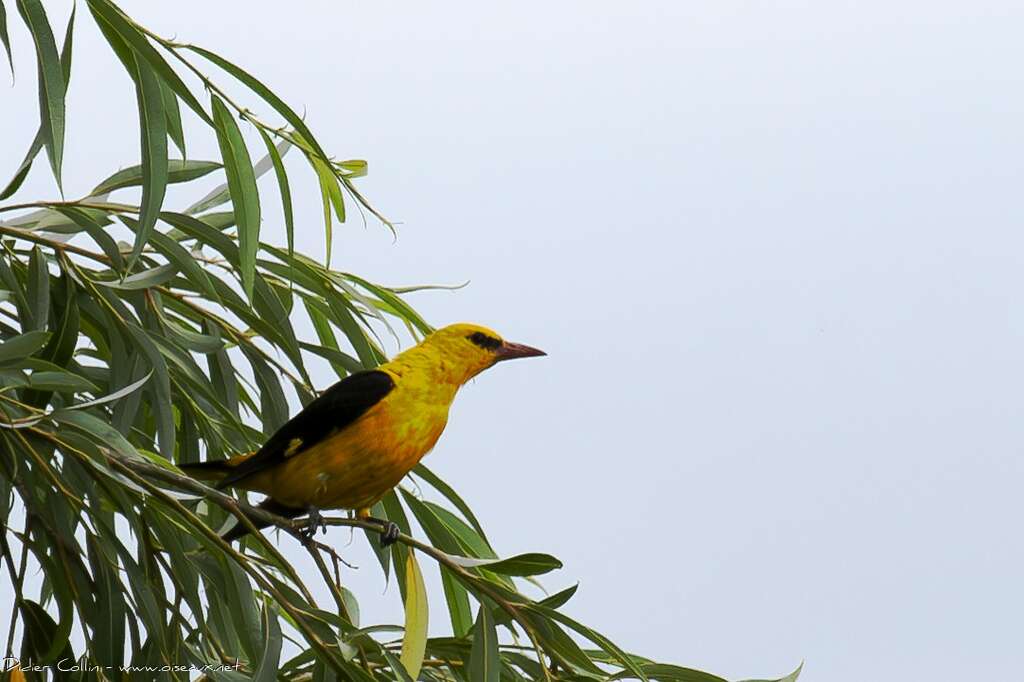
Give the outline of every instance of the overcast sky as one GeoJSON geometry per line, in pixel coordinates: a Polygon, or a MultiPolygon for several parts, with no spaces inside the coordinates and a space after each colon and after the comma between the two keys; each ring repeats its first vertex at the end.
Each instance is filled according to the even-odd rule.
{"type": "MultiPolygon", "coordinates": [[[[397,242],[378,226],[351,221],[335,235],[334,265],[388,284],[472,282],[458,293],[424,292],[411,298],[434,324],[473,320],[549,352],[551,357],[502,365],[463,389],[443,440],[426,462],[464,494],[503,555],[532,549],[557,554],[566,568],[544,580],[551,589],[581,583],[568,611],[636,652],[734,677],[782,675],[804,660],[809,681],[1015,679],[1021,674],[1024,552],[1021,539],[1024,244],[1020,186],[1024,141],[1024,4],[994,2],[438,2],[136,2],[121,5],[160,34],[207,45],[252,71],[301,110],[332,154],[370,161],[365,193],[401,225],[397,242]]],[[[77,197],[111,171],[138,161],[138,140],[130,86],[81,5],[70,99],[65,189],[77,197]]],[[[31,48],[8,2],[20,80],[1,106],[3,180],[20,159],[37,123],[31,48]]],[[[400,621],[400,601],[358,539],[348,551],[361,568],[349,577],[368,621],[400,621]]],[[[316,193],[297,191],[301,248],[322,255],[323,239],[316,193]]],[[[45,163],[38,163],[21,197],[55,196],[45,163]]],[[[267,183],[266,234],[281,234],[275,190],[267,183]]],[[[432,592],[432,630],[448,628],[440,591],[432,592]]],[[[192,142],[195,158],[214,153],[213,140],[192,142]]],[[[70,4],[54,0],[46,5],[61,23],[70,4]]]]}

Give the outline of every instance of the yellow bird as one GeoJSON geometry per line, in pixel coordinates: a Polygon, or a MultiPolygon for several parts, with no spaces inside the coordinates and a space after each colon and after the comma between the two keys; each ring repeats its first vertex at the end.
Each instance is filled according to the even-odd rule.
{"type": "MultiPolygon", "coordinates": [[[[290,519],[308,513],[310,534],[316,529],[321,509],[353,509],[360,518],[379,521],[382,525],[382,547],[398,538],[397,525],[371,517],[370,508],[399,483],[434,446],[446,426],[449,410],[459,388],[478,374],[502,360],[546,355],[542,350],[504,340],[492,330],[473,324],[456,324],[439,329],[415,346],[375,369],[352,374],[333,385],[274,433],[258,451],[219,461],[182,465],[183,470],[202,479],[217,480],[217,488],[235,487],[268,495],[259,507],[290,519]]],[[[223,536],[230,541],[246,535],[247,527],[240,523],[223,536]]]]}

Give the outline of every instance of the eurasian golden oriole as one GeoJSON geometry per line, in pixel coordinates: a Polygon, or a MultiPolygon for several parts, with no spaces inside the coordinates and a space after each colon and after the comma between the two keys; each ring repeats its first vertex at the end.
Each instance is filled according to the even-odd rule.
{"type": "MultiPolygon", "coordinates": [[[[471,324],[455,324],[435,331],[418,344],[376,369],[355,373],[334,384],[277,430],[258,451],[224,460],[182,465],[182,469],[200,479],[215,480],[218,488],[234,487],[268,495],[259,508],[290,518],[310,515],[309,534],[315,531],[321,509],[352,509],[361,518],[382,523],[381,545],[388,545],[399,535],[395,524],[372,518],[370,509],[389,491],[433,448],[447,424],[449,409],[459,388],[473,377],[502,360],[545,355],[543,351],[525,345],[507,342],[491,329],[471,324]]],[[[244,536],[249,529],[239,522],[223,536],[228,541],[244,536]]],[[[269,525],[253,521],[257,528],[269,525]]]]}

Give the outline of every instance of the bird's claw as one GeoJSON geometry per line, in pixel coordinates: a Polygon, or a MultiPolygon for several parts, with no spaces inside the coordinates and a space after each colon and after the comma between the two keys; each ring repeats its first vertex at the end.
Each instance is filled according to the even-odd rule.
{"type": "Polygon", "coordinates": [[[399,538],[402,532],[396,522],[388,521],[383,523],[383,527],[380,538],[380,547],[383,549],[395,543],[399,538]]]}
{"type": "Polygon", "coordinates": [[[307,541],[312,541],[318,530],[326,532],[327,526],[325,519],[315,507],[308,510],[307,523],[300,533],[307,541]]]}

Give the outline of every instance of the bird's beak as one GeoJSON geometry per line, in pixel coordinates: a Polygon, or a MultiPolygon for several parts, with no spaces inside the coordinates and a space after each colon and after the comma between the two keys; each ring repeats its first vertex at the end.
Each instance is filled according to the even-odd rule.
{"type": "Polygon", "coordinates": [[[512,359],[541,356],[547,355],[544,351],[522,344],[508,342],[504,342],[496,351],[497,361],[502,361],[512,359]]]}

